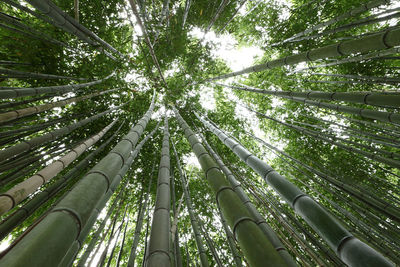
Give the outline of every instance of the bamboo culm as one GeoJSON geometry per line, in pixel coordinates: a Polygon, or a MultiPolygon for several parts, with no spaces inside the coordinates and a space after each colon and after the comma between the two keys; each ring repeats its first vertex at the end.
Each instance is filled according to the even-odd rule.
{"type": "Polygon", "coordinates": [[[131,130],[113,149],[110,153],[106,156],[87,173],[80,181],[46,216],[9,250],[4,252],[4,256],[0,259],[0,264],[10,266],[21,265],[25,266],[30,265],[44,266],[53,265],[57,265],[62,259],[70,247],[79,236],[88,219],[102,197],[108,190],[118,172],[135,147],[149,120],[154,108],[155,93],[150,107],[145,114],[131,130]],[[56,252],[51,254],[42,253],[50,249],[56,252]],[[26,255],[35,255],[35,257],[29,257],[26,255]],[[64,235],[66,231],[70,235],[64,235]]]}
{"type": "Polygon", "coordinates": [[[193,131],[189,127],[175,108],[173,108],[176,117],[180,126],[184,132],[194,152],[197,157],[204,172],[207,180],[210,184],[216,196],[216,200],[219,204],[224,215],[246,258],[251,266],[265,266],[265,262],[269,262],[274,266],[288,266],[276,251],[273,246],[263,233],[251,216],[242,202],[232,188],[224,175],[215,162],[200,142],[193,131]]]}
{"type": "Polygon", "coordinates": [[[284,200],[319,234],[338,255],[341,260],[350,266],[394,266],[393,264],[376,251],[355,237],[347,230],[330,214],[321,206],[297,187],[275,171],[273,168],[258,158],[237,142],[230,138],[220,130],[205,120],[195,113],[199,120],[211,131],[244,162],[262,177],[275,191],[279,193],[284,200]]]}

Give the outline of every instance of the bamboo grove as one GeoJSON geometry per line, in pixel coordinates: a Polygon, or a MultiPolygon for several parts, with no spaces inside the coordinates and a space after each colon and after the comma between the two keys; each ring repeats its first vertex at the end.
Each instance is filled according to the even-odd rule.
{"type": "Polygon", "coordinates": [[[95,1],[83,0],[0,0],[0,266],[312,266],[396,266],[400,264],[400,92],[398,88],[400,81],[400,6],[398,1],[385,0],[291,1],[265,0],[128,0],[95,1]]]}

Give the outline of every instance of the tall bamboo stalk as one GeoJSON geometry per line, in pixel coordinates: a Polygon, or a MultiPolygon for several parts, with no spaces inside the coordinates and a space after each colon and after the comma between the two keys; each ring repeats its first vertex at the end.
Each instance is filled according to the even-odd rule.
{"type": "Polygon", "coordinates": [[[216,199],[219,204],[224,215],[233,232],[233,233],[242,249],[245,256],[251,266],[265,266],[265,262],[269,262],[273,266],[288,266],[276,251],[273,246],[260,229],[247,210],[240,199],[234,191],[218,166],[200,142],[193,131],[189,127],[175,108],[174,110],[177,120],[199,161],[205,174],[207,180],[210,184],[216,196],[216,199]]]}
{"type": "Polygon", "coordinates": [[[89,171],[73,189],[52,210],[21,239],[8,250],[3,253],[4,255],[0,260],[0,264],[8,266],[22,265],[53,266],[58,264],[79,235],[97,204],[108,190],[118,172],[137,144],[138,140],[149,120],[154,108],[155,94],[149,109],[145,114],[131,130],[114,148],[114,149],[89,171]],[[44,252],[50,249],[55,252],[50,255],[44,252]],[[65,235],[66,232],[70,234],[65,235]]]}
{"type": "Polygon", "coordinates": [[[297,187],[275,171],[272,167],[268,165],[220,130],[205,120],[195,113],[199,120],[211,131],[244,162],[256,172],[297,212],[328,244],[338,255],[342,261],[351,266],[394,266],[393,264],[376,251],[355,237],[347,230],[330,214],[321,206],[297,187]]]}
{"type": "Polygon", "coordinates": [[[150,237],[149,250],[149,254],[146,258],[146,266],[153,267],[159,267],[163,266],[168,267],[171,265],[171,260],[169,252],[170,240],[170,163],[168,119],[165,115],[164,134],[162,145],[161,156],[159,167],[156,199],[156,203],[153,215],[153,220],[150,237]]]}

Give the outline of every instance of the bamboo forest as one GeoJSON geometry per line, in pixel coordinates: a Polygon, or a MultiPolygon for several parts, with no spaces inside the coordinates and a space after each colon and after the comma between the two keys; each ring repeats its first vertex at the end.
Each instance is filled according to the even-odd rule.
{"type": "Polygon", "coordinates": [[[230,266],[272,267],[287,266],[340,266],[373,267],[400,266],[400,0],[8,0],[0,0],[0,267],[109,266],[187,267],[230,266]]]}

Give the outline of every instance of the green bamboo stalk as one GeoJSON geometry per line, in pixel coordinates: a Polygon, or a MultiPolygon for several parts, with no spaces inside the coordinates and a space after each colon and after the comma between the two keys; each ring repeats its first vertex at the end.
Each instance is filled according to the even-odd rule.
{"type": "Polygon", "coordinates": [[[122,123],[115,133],[104,142],[97,149],[93,151],[82,160],[75,166],[53,184],[48,187],[38,194],[37,194],[24,205],[2,221],[0,225],[0,240],[4,238],[8,234],[19,225],[44,203],[50,199],[61,190],[67,186],[68,182],[76,177],[78,177],[79,173],[83,171],[95,157],[98,154],[112,141],[119,132],[123,124],[122,123]]]}
{"type": "MultiPolygon", "coordinates": [[[[173,245],[174,259],[174,266],[177,267],[182,267],[182,262],[180,250],[179,235],[177,230],[177,226],[179,218],[178,218],[181,205],[183,199],[181,197],[181,201],[179,203],[178,210],[176,207],[176,201],[175,180],[174,171],[172,167],[171,170],[171,177],[170,181],[171,187],[171,194],[173,213],[173,222],[171,228],[171,240],[173,245]]],[[[173,142],[171,142],[173,147],[175,153],[175,148],[173,142]]]]}
{"type": "Polygon", "coordinates": [[[224,163],[219,156],[211,147],[208,143],[206,139],[201,135],[200,135],[205,145],[209,152],[225,175],[230,183],[232,187],[239,197],[247,209],[262,231],[280,255],[284,260],[288,266],[297,266],[277,235],[275,234],[273,230],[258,211],[246,194],[240,184],[236,179],[234,175],[224,163]]]}
{"type": "Polygon", "coordinates": [[[110,153],[106,156],[82,178],[78,184],[37,224],[21,239],[8,250],[4,252],[4,256],[0,260],[0,265],[11,266],[35,266],[53,266],[58,264],[79,235],[97,204],[108,190],[118,172],[136,145],[139,138],[148,122],[153,111],[154,106],[155,94],[149,109],[146,113],[131,130],[114,148],[110,153]],[[51,254],[43,253],[49,250],[50,249],[55,252],[51,254]],[[69,233],[67,236],[63,233],[69,233]]]}
{"type": "Polygon", "coordinates": [[[205,126],[209,129],[229,148],[244,162],[260,175],[301,217],[319,234],[338,255],[341,260],[350,266],[394,266],[393,264],[376,251],[355,237],[347,230],[330,214],[321,206],[311,198],[290,182],[280,175],[271,167],[250,152],[244,147],[229,137],[219,129],[209,123],[195,113],[205,126]]]}
{"type": "Polygon", "coordinates": [[[53,94],[58,95],[74,91],[81,88],[96,85],[101,83],[108,79],[114,75],[112,72],[111,74],[101,79],[90,82],[78,84],[74,84],[55,86],[40,87],[24,88],[15,88],[0,90],[0,99],[6,99],[22,97],[27,96],[34,96],[44,94],[52,94],[49,97],[53,94]]]}
{"type": "Polygon", "coordinates": [[[198,158],[207,179],[216,195],[216,199],[219,204],[224,215],[228,223],[233,230],[233,233],[242,249],[245,256],[251,266],[265,266],[266,261],[273,266],[288,266],[276,251],[273,246],[265,236],[257,224],[252,218],[240,199],[234,191],[218,166],[207,152],[194,133],[175,108],[173,108],[179,124],[186,136],[194,152],[198,158]]]}
{"type": "Polygon", "coordinates": [[[217,33],[218,34],[220,34],[232,21],[247,1],[248,0],[242,0],[239,4],[239,5],[228,21],[223,25],[217,33]]]}
{"type": "Polygon", "coordinates": [[[46,183],[47,183],[53,178],[60,172],[66,168],[76,159],[90,147],[102,138],[113,126],[117,121],[115,120],[107,126],[97,134],[91,137],[80,144],[59,159],[53,162],[32,176],[22,182],[17,184],[6,192],[0,194],[0,216],[10,210],[27,197],[34,192],[41,186],[46,183]]]}
{"type": "Polygon", "coordinates": [[[221,0],[221,2],[216,12],[212,18],[205,31],[207,33],[211,28],[214,24],[223,11],[226,6],[230,3],[230,0],[221,0]]]}
{"type": "Polygon", "coordinates": [[[130,267],[134,267],[134,263],[136,258],[136,250],[140,240],[140,235],[143,225],[143,221],[149,200],[151,185],[152,183],[155,166],[155,160],[153,159],[152,171],[151,172],[148,186],[147,191],[144,202],[140,202],[139,209],[136,222],[134,236],[128,261],[127,266],[130,267]]]}
{"type": "Polygon", "coordinates": [[[57,129],[43,135],[31,138],[30,140],[23,141],[17,144],[10,147],[4,149],[0,151],[0,163],[6,160],[16,156],[24,152],[32,149],[41,145],[57,139],[57,138],[65,135],[80,127],[85,125],[96,120],[101,117],[115,110],[118,110],[130,102],[128,102],[119,106],[112,108],[108,110],[71,124],[67,126],[57,129]]]}
{"type": "Polygon", "coordinates": [[[332,77],[336,77],[352,79],[365,80],[375,81],[379,82],[388,83],[399,83],[400,81],[400,79],[398,78],[392,77],[388,77],[368,76],[353,75],[345,74],[340,74],[322,73],[309,73],[309,75],[323,76],[332,77]]]}
{"type": "Polygon", "coordinates": [[[162,145],[161,157],[159,166],[157,190],[156,199],[156,203],[154,211],[149,244],[149,254],[146,258],[146,266],[153,267],[159,267],[163,266],[167,267],[171,265],[171,260],[169,252],[170,240],[170,163],[168,119],[165,115],[164,134],[162,145]]]}
{"type": "Polygon", "coordinates": [[[12,120],[30,115],[40,113],[52,109],[56,107],[62,107],[66,105],[71,103],[75,103],[98,96],[119,90],[120,89],[111,89],[106,91],[96,92],[91,94],[78,97],[74,97],[59,101],[40,105],[35,106],[11,111],[3,113],[0,113],[0,123],[8,122],[12,120]]]}
{"type": "Polygon", "coordinates": [[[185,6],[183,18],[182,23],[182,28],[183,30],[188,16],[192,0],[186,0],[185,2],[185,6]]]}
{"type": "Polygon", "coordinates": [[[45,79],[60,79],[77,80],[81,81],[83,80],[87,80],[87,78],[80,78],[72,77],[57,75],[47,74],[32,72],[27,72],[9,69],[4,68],[0,68],[0,74],[5,75],[10,78],[12,77],[19,78],[26,78],[45,79]]]}
{"type": "MultiPolygon", "coordinates": [[[[212,80],[224,79],[248,73],[257,72],[278,67],[286,66],[290,66],[298,63],[333,57],[337,57],[361,53],[364,53],[376,50],[382,50],[394,47],[400,45],[400,38],[397,37],[400,35],[400,28],[396,28],[376,33],[353,40],[343,41],[330,45],[324,46],[320,48],[315,48],[303,53],[287,56],[286,57],[270,61],[266,63],[252,66],[239,71],[226,74],[209,79],[212,80]]],[[[384,0],[376,0],[379,1],[386,1],[384,0]]]]}

